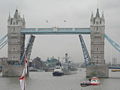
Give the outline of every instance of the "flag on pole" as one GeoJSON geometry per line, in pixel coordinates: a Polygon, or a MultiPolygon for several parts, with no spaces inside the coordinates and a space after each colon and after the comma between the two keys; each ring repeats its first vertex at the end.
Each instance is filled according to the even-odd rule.
{"type": "Polygon", "coordinates": [[[21,90],[25,90],[25,78],[27,74],[27,71],[28,61],[26,57],[26,55],[24,61],[25,66],[23,70],[22,74],[19,79],[21,88],[21,90]]]}

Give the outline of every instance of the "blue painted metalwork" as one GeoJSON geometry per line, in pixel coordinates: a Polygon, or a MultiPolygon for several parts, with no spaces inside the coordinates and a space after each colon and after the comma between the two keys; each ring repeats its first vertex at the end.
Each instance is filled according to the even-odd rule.
{"type": "Polygon", "coordinates": [[[25,28],[21,30],[21,33],[24,34],[40,34],[44,35],[45,33],[45,35],[52,34],[90,34],[91,31],[90,28],[59,28],[53,27],[55,28],[25,28]]]}
{"type": "Polygon", "coordinates": [[[6,40],[1,44],[0,45],[0,49],[2,49],[8,42],[8,40],[6,40]]]}
{"type": "Polygon", "coordinates": [[[0,49],[1,49],[8,43],[7,36],[6,34],[5,36],[0,39],[0,49]]]}
{"type": "Polygon", "coordinates": [[[83,35],[79,35],[79,37],[81,44],[84,57],[86,67],[87,66],[91,64],[91,62],[90,55],[89,55],[86,45],[82,36],[83,35]]]}
{"type": "Polygon", "coordinates": [[[2,43],[7,37],[7,35],[4,36],[0,38],[0,43],[2,43]]]}
{"type": "Polygon", "coordinates": [[[118,44],[105,34],[104,37],[105,35],[105,37],[114,48],[119,52],[120,52],[120,45],[118,44]]]}
{"type": "Polygon", "coordinates": [[[31,35],[28,42],[24,52],[20,60],[22,61],[19,63],[24,64],[24,61],[25,55],[29,61],[30,58],[30,54],[31,55],[32,48],[35,38],[35,36],[31,35]]]}

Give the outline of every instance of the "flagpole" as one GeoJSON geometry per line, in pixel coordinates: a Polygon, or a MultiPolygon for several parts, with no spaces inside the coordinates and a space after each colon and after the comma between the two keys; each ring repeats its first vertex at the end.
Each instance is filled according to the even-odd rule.
{"type": "Polygon", "coordinates": [[[26,77],[28,71],[27,67],[28,69],[28,61],[26,55],[26,49],[23,55],[22,60],[24,60],[23,64],[24,62],[24,67],[22,73],[22,74],[19,78],[21,89],[21,90],[25,90],[26,88],[26,83],[25,85],[26,77]]]}

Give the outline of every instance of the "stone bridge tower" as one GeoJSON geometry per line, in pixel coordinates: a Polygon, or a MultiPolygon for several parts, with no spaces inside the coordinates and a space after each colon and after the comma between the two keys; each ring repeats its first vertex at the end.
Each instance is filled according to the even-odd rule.
{"type": "Polygon", "coordinates": [[[107,77],[108,77],[108,70],[106,64],[105,66],[104,51],[104,42],[105,26],[105,21],[103,13],[102,16],[100,16],[99,11],[99,9],[97,9],[96,16],[94,17],[92,13],[91,17],[90,22],[91,36],[90,34],[91,40],[91,66],[88,66],[87,69],[87,74],[88,78],[90,76],[107,77]]]}
{"type": "Polygon", "coordinates": [[[20,32],[22,28],[25,28],[25,21],[24,17],[22,18],[19,13],[18,10],[16,10],[13,18],[12,19],[10,15],[9,14],[8,21],[8,59],[6,63],[3,68],[3,76],[20,76],[21,74],[22,65],[21,67],[20,65],[20,61],[22,54],[23,56],[24,49],[24,45],[25,35],[22,35],[20,32]]]}
{"type": "Polygon", "coordinates": [[[91,63],[94,64],[105,64],[104,55],[104,39],[105,27],[105,23],[104,16],[103,14],[101,18],[99,12],[99,9],[97,9],[97,12],[95,17],[94,18],[92,13],[90,22],[91,26],[90,24],[91,32],[91,61],[92,59],[91,63]]]}

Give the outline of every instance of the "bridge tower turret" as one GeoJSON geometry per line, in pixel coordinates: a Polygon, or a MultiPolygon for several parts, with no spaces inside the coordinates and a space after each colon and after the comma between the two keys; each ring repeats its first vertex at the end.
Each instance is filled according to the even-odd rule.
{"type": "Polygon", "coordinates": [[[20,32],[22,28],[25,28],[25,21],[24,17],[22,18],[19,13],[17,9],[16,9],[15,13],[13,17],[13,19],[9,14],[8,21],[8,57],[7,64],[9,65],[5,66],[4,65],[3,72],[3,76],[20,76],[21,72],[21,70],[20,70],[22,66],[19,65],[22,54],[23,56],[24,49],[24,45],[25,35],[21,34],[20,32]]]}
{"type": "Polygon", "coordinates": [[[91,36],[90,34],[91,40],[91,66],[88,66],[87,69],[87,74],[86,72],[87,77],[93,76],[104,77],[108,77],[108,69],[106,65],[105,66],[104,51],[104,41],[105,27],[105,23],[104,14],[101,15],[103,16],[100,16],[99,9],[97,9],[96,15],[94,18],[93,13],[92,13],[91,17],[90,22],[91,36]]]}

